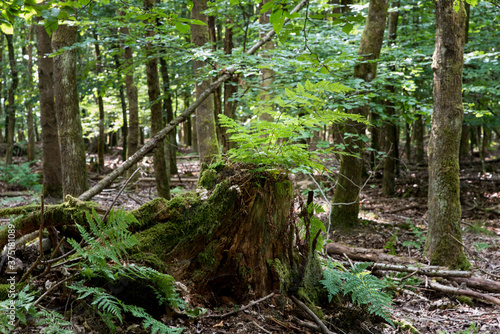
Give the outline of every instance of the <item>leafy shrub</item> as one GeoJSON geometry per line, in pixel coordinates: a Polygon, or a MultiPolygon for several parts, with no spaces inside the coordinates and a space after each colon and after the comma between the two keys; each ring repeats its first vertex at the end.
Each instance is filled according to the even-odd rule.
{"type": "Polygon", "coordinates": [[[39,175],[32,173],[29,166],[29,161],[20,165],[0,165],[0,180],[8,184],[13,185],[18,185],[30,190],[41,191],[42,186],[38,183],[39,179],[39,175]]]}
{"type": "Polygon", "coordinates": [[[390,318],[390,310],[392,306],[392,300],[390,295],[382,290],[388,287],[388,283],[379,279],[371,274],[366,270],[372,263],[360,263],[354,264],[352,270],[348,271],[342,264],[329,261],[326,268],[323,273],[324,278],[321,282],[328,292],[329,301],[331,302],[332,298],[342,291],[344,295],[350,294],[353,302],[360,306],[365,305],[368,307],[368,311],[372,314],[378,315],[392,325],[394,324],[390,318]]]}

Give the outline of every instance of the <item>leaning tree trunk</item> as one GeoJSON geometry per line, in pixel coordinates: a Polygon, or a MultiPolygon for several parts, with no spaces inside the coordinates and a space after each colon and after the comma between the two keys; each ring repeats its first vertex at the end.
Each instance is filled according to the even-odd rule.
{"type": "Polygon", "coordinates": [[[432,125],[428,151],[429,161],[428,221],[429,225],[425,248],[425,253],[432,264],[461,268],[471,266],[464,254],[462,240],[459,171],[459,149],[463,116],[462,93],[462,73],[463,65],[465,12],[462,1],[458,12],[454,10],[454,0],[439,0],[435,2],[436,12],[436,40],[432,66],[434,73],[434,108],[432,116],[432,125]]]}
{"type": "MultiPolygon", "coordinates": [[[[59,140],[61,153],[63,196],[70,195],[77,196],[88,190],[87,168],[82,126],[80,116],[76,70],[76,49],[71,50],[66,50],[54,57],[54,87],[56,116],[59,129],[59,140]]],[[[63,48],[72,46],[76,42],[78,31],[77,26],[59,25],[57,29],[52,35],[52,46],[55,51],[59,51],[63,48]]]]}
{"type": "MultiPolygon", "coordinates": [[[[362,172],[363,166],[362,151],[364,144],[362,137],[364,135],[366,127],[364,123],[349,121],[346,124],[346,131],[354,135],[345,139],[348,155],[343,155],[341,158],[338,182],[334,194],[334,204],[331,215],[333,225],[340,227],[348,228],[353,226],[358,222],[359,206],[359,195],[362,185],[362,172]]],[[[387,0],[371,0],[365,28],[362,34],[358,54],[361,55],[364,61],[356,65],[354,71],[354,76],[368,82],[375,78],[377,65],[375,61],[379,56],[383,40],[388,4],[387,0]]],[[[365,105],[352,110],[352,112],[367,117],[369,105],[365,105]]]]}
{"type": "Polygon", "coordinates": [[[53,76],[53,58],[49,57],[52,52],[51,40],[43,25],[36,24],[37,55],[38,59],[38,83],[40,106],[40,120],[42,135],[43,185],[42,194],[47,197],[62,198],[62,181],[61,177],[62,171],[59,141],[58,128],[55,111],[54,89],[53,76]]]}

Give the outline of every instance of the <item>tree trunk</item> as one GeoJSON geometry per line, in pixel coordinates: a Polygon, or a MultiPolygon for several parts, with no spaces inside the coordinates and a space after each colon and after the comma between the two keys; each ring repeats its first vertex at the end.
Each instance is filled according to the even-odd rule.
{"type": "Polygon", "coordinates": [[[55,111],[54,89],[53,76],[53,58],[49,57],[52,52],[51,40],[43,25],[36,24],[37,53],[38,59],[38,83],[40,106],[40,119],[42,135],[43,185],[42,193],[45,197],[62,198],[62,181],[61,177],[62,171],[59,141],[58,128],[55,111]]]}
{"type": "MultiPolygon", "coordinates": [[[[97,42],[94,44],[96,59],[96,75],[98,78],[97,82],[98,86],[97,93],[97,98],[99,113],[99,126],[98,149],[98,165],[101,171],[104,167],[105,138],[104,119],[104,106],[101,88],[100,89],[101,83],[99,77],[103,66],[102,61],[102,57],[100,51],[99,45],[97,42]]],[[[94,29],[93,34],[94,39],[97,41],[98,37],[94,29]]]]}
{"type": "MultiPolygon", "coordinates": [[[[4,43],[4,34],[0,32],[0,63],[4,64],[3,63],[4,43]]],[[[3,107],[2,103],[0,103],[0,122],[2,120],[1,119],[5,119],[4,112],[5,111],[3,107]]],[[[2,95],[3,89],[3,80],[0,80],[0,99],[4,98],[3,97],[3,93],[2,95]]],[[[0,143],[4,143],[4,133],[5,132],[0,129],[0,143]]],[[[0,66],[0,78],[3,78],[3,66],[0,66]]]]}
{"type": "MultiPolygon", "coordinates": [[[[28,153],[28,160],[31,161],[35,160],[36,151],[35,146],[35,130],[33,114],[33,107],[30,98],[27,98],[25,104],[27,116],[28,140],[27,155],[28,153]]],[[[34,92],[33,77],[33,47],[32,43],[33,37],[33,30],[34,26],[30,24],[29,31],[27,37],[27,44],[26,48],[27,60],[27,82],[28,92],[34,92]]]]}
{"type": "MultiPolygon", "coordinates": [[[[76,64],[76,49],[71,50],[66,50],[54,57],[54,81],[55,107],[59,133],[59,138],[61,154],[63,195],[67,195],[78,196],[83,193],[88,189],[86,158],[84,142],[82,132],[77,85],[76,64]]],[[[59,51],[63,48],[72,46],[76,41],[78,33],[77,26],[59,25],[57,29],[52,35],[52,47],[54,51],[59,51]]]]}
{"type": "Polygon", "coordinates": [[[420,164],[424,163],[424,135],[425,129],[423,116],[418,114],[414,122],[414,135],[416,144],[415,159],[415,163],[420,164]]]}
{"type": "MultiPolygon", "coordinates": [[[[163,107],[164,115],[166,115],[166,120],[167,124],[171,122],[174,118],[172,99],[170,88],[170,83],[168,65],[165,59],[162,56],[160,59],[160,68],[162,77],[163,85],[163,96],[164,94],[163,107]]],[[[168,158],[169,171],[169,175],[176,174],[178,173],[177,166],[177,162],[176,158],[177,152],[176,132],[174,129],[169,135],[167,141],[167,150],[168,154],[166,155],[168,158]]]]}
{"type": "MultiPolygon", "coordinates": [[[[260,83],[261,93],[259,97],[261,101],[270,101],[272,98],[270,93],[270,89],[275,77],[275,73],[272,69],[264,67],[261,68],[260,83]]],[[[262,38],[269,30],[271,10],[260,14],[259,19],[259,23],[261,27],[259,29],[259,36],[262,38]],[[267,25],[266,29],[262,28],[267,25]]],[[[264,44],[262,48],[262,52],[261,56],[268,59],[269,55],[268,54],[269,50],[273,50],[275,46],[273,41],[269,41],[264,44]]],[[[271,122],[273,121],[273,117],[269,113],[265,112],[260,115],[260,119],[271,122]]],[[[262,105],[263,109],[271,108],[273,102],[268,102],[262,105]]],[[[265,4],[269,2],[269,0],[262,0],[262,1],[259,7],[259,11],[265,4]]]]}
{"type": "MultiPolygon", "coordinates": [[[[344,139],[347,145],[346,151],[351,155],[342,155],[340,164],[339,179],[334,193],[333,206],[331,214],[332,223],[338,227],[349,228],[353,226],[358,222],[359,206],[359,194],[361,190],[362,182],[362,172],[363,166],[362,151],[364,143],[361,137],[365,132],[366,126],[362,123],[351,121],[347,121],[346,126],[347,132],[351,133],[355,136],[344,139]]],[[[361,39],[358,54],[363,57],[364,62],[356,65],[354,71],[354,76],[368,82],[374,79],[376,75],[377,63],[372,61],[378,59],[382,45],[387,14],[387,0],[372,0],[369,5],[369,9],[365,27],[361,39]]],[[[367,117],[368,113],[368,104],[350,111],[367,117]]]]}
{"type": "MultiPolygon", "coordinates": [[[[215,90],[213,95],[214,97],[214,116],[218,141],[220,144],[222,140],[221,135],[221,128],[219,122],[218,115],[222,113],[222,91],[220,86],[215,90]]],[[[209,35],[209,39],[211,44],[212,51],[217,51],[217,30],[215,16],[208,16],[207,19],[209,35]]]]}
{"type": "Polygon", "coordinates": [[[470,264],[463,251],[462,240],[459,172],[459,148],[463,115],[462,94],[462,77],[463,61],[465,12],[462,1],[458,13],[454,9],[454,0],[439,0],[435,2],[436,14],[436,41],[432,67],[434,74],[434,108],[432,116],[432,126],[428,152],[429,158],[428,228],[428,232],[424,251],[431,264],[448,266],[454,268],[468,268],[470,264]]]}
{"type": "MultiPolygon", "coordinates": [[[[148,42],[146,45],[146,51],[148,60],[146,65],[148,92],[151,114],[151,137],[164,128],[163,113],[162,106],[159,100],[160,94],[160,86],[158,68],[158,59],[155,54],[152,43],[148,42]]],[[[153,163],[154,171],[156,182],[158,196],[168,199],[170,198],[170,183],[165,156],[165,141],[161,139],[159,146],[154,150],[153,163]]],[[[146,36],[150,38],[154,37],[155,34],[154,27],[150,25],[146,27],[146,36]]],[[[147,10],[151,10],[154,6],[155,0],[144,0],[144,5],[147,10]]]]}
{"type": "MultiPolygon", "coordinates": [[[[214,158],[219,157],[219,148],[214,115],[214,98],[212,93],[196,110],[196,128],[198,143],[198,148],[201,162],[209,162],[214,158]]],[[[192,41],[196,46],[201,47],[209,42],[208,26],[193,24],[191,27],[191,37],[192,41]]],[[[206,79],[200,82],[200,69],[205,66],[205,62],[198,60],[193,61],[194,71],[196,77],[195,94],[197,99],[211,84],[211,79],[206,79]]],[[[203,13],[207,8],[207,0],[194,0],[190,18],[199,20],[206,23],[208,17],[203,13]]]]}
{"type": "MultiPolygon", "coordinates": [[[[132,48],[125,43],[124,48],[124,64],[125,82],[129,111],[129,115],[127,145],[127,159],[134,155],[137,151],[139,146],[139,125],[138,102],[138,93],[137,88],[134,82],[133,59],[133,55],[132,48]]],[[[121,27],[119,30],[121,35],[129,36],[129,31],[128,27],[121,27]]],[[[138,166],[135,163],[128,171],[129,178],[138,166]]],[[[125,12],[121,13],[125,16],[125,12]]]]}
{"type": "Polygon", "coordinates": [[[8,57],[10,68],[10,74],[12,81],[8,91],[8,104],[6,109],[7,117],[7,149],[5,158],[5,162],[7,165],[13,163],[13,151],[15,131],[15,117],[16,111],[15,98],[19,81],[14,52],[13,39],[13,35],[6,35],[8,50],[8,57]]]}
{"type": "MultiPolygon", "coordinates": [[[[224,115],[232,119],[235,119],[235,115],[236,107],[237,102],[233,100],[238,89],[237,82],[238,84],[238,78],[236,75],[224,83],[224,107],[223,109],[224,115]]],[[[228,19],[226,22],[226,26],[224,42],[224,52],[226,55],[230,55],[234,46],[233,41],[233,35],[232,20],[228,19]]],[[[226,128],[222,127],[221,131],[222,151],[225,153],[232,148],[235,147],[235,143],[229,140],[231,136],[226,132],[226,128]]]]}

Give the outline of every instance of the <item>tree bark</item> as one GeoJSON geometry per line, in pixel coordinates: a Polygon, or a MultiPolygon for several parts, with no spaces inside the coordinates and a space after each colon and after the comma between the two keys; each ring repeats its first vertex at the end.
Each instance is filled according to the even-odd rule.
{"type": "Polygon", "coordinates": [[[15,131],[15,117],[16,111],[15,98],[19,81],[14,52],[13,39],[13,35],[5,35],[6,37],[8,49],[8,57],[10,68],[10,75],[12,78],[12,82],[9,88],[8,93],[8,104],[6,109],[7,117],[7,147],[5,159],[5,163],[8,165],[13,163],[13,151],[15,131]]]}
{"type": "MultiPolygon", "coordinates": [[[[203,102],[196,110],[196,128],[198,143],[198,148],[201,162],[210,162],[214,158],[219,157],[219,147],[214,114],[214,99],[213,94],[203,102]]],[[[211,84],[211,79],[200,80],[201,69],[205,66],[205,61],[196,60],[193,62],[195,77],[196,75],[195,93],[197,100],[202,92],[206,90],[211,84]]],[[[192,41],[196,46],[201,47],[209,42],[208,26],[193,24],[191,27],[191,35],[192,41]]],[[[207,23],[207,16],[203,13],[207,8],[207,0],[194,0],[191,14],[191,18],[207,23]]]]}
{"type": "Polygon", "coordinates": [[[431,134],[428,151],[429,159],[428,223],[429,227],[424,251],[432,264],[448,266],[454,268],[466,268],[471,266],[464,253],[462,244],[460,194],[459,171],[459,148],[463,116],[462,93],[462,73],[463,65],[465,12],[462,1],[458,13],[453,8],[454,0],[437,0],[435,4],[436,12],[436,40],[432,66],[434,74],[434,110],[432,116],[432,123],[431,134]]]}
{"type": "MultiPolygon", "coordinates": [[[[97,98],[99,113],[99,126],[98,149],[98,165],[101,171],[104,167],[105,138],[104,119],[104,105],[101,88],[100,89],[101,84],[99,78],[101,72],[102,72],[103,62],[99,46],[100,45],[96,42],[94,46],[96,58],[96,74],[98,78],[98,83],[97,98]]],[[[98,34],[93,30],[93,36],[96,41],[98,40],[98,34]]]]}
{"type": "Polygon", "coordinates": [[[53,58],[49,57],[52,52],[51,40],[43,25],[36,24],[36,32],[38,65],[38,83],[40,106],[40,122],[42,134],[43,186],[42,193],[45,197],[62,198],[62,170],[59,140],[58,128],[55,111],[54,83],[53,82],[53,58]]]}
{"type": "MultiPolygon", "coordinates": [[[[54,87],[56,116],[58,125],[61,155],[62,169],[62,176],[63,196],[69,195],[78,196],[83,193],[88,189],[86,158],[79,107],[79,103],[77,86],[76,63],[76,49],[66,50],[54,57],[54,87]]],[[[76,26],[59,25],[57,29],[52,36],[52,46],[54,51],[59,51],[63,48],[72,46],[76,42],[78,31],[76,26]]]]}
{"type": "MultiPolygon", "coordinates": [[[[4,45],[4,34],[0,32],[0,63],[3,63],[4,45]]],[[[0,103],[0,118],[4,118],[6,120],[4,113],[5,111],[2,105],[2,103],[0,103]]],[[[0,80],[0,99],[3,98],[3,93],[2,95],[3,89],[3,80],[0,80]]],[[[0,129],[0,143],[4,143],[4,131],[0,129]]],[[[3,66],[0,66],[0,78],[3,78],[3,66]]],[[[5,131],[7,131],[7,128],[5,128],[5,131]]]]}
{"type": "MultiPolygon", "coordinates": [[[[346,131],[354,135],[345,139],[347,149],[346,150],[349,155],[342,155],[340,165],[338,182],[334,194],[333,203],[337,204],[332,207],[331,217],[333,225],[343,228],[349,228],[353,226],[358,222],[359,206],[359,195],[362,185],[362,175],[363,163],[362,154],[364,143],[361,136],[363,136],[366,128],[365,124],[348,120],[346,124],[346,131]]],[[[369,6],[368,15],[366,21],[366,25],[362,34],[358,54],[363,57],[363,62],[356,65],[354,71],[354,77],[362,79],[368,82],[376,77],[377,62],[372,61],[378,59],[382,45],[387,14],[388,5],[387,0],[371,0],[369,6]]],[[[352,110],[351,112],[367,117],[369,106],[365,105],[352,110]]]]}
{"type": "MultiPolygon", "coordinates": [[[[238,84],[238,76],[234,76],[224,83],[224,106],[223,111],[224,115],[232,119],[235,119],[235,114],[237,102],[233,100],[238,89],[237,82],[238,84]]],[[[233,41],[233,35],[232,20],[228,19],[226,22],[226,26],[224,42],[224,52],[226,55],[230,55],[234,46],[233,41]]],[[[222,149],[223,153],[225,153],[232,148],[235,147],[235,143],[229,140],[231,135],[226,132],[226,128],[222,127],[221,130],[222,149]]]]}
{"type": "Polygon", "coordinates": [[[424,163],[424,153],[425,155],[424,146],[424,135],[425,129],[423,116],[418,114],[414,122],[414,135],[416,144],[415,159],[415,163],[420,164],[424,163]]]}
{"type": "MultiPolygon", "coordinates": [[[[36,151],[35,146],[35,128],[33,114],[33,107],[30,98],[27,98],[25,104],[27,116],[28,140],[28,146],[27,150],[28,160],[31,161],[35,160],[36,151]]],[[[34,26],[30,25],[27,37],[27,44],[26,48],[27,60],[27,82],[28,92],[34,92],[33,83],[33,47],[32,43],[33,39],[33,32],[34,26]]]]}
{"type": "MultiPolygon", "coordinates": [[[[138,101],[138,93],[137,88],[134,82],[134,74],[133,53],[131,48],[125,42],[124,49],[124,60],[123,67],[124,65],[125,82],[129,111],[129,115],[127,145],[127,160],[137,152],[139,145],[139,124],[138,101]]],[[[119,30],[121,35],[129,36],[129,31],[128,27],[121,27],[119,30]]],[[[135,163],[129,170],[128,175],[130,177],[137,167],[135,163]]],[[[125,16],[124,12],[120,13],[125,16]]]]}
{"type": "MultiPolygon", "coordinates": [[[[170,82],[168,65],[165,59],[161,57],[160,60],[160,68],[162,77],[163,85],[163,93],[164,97],[163,102],[163,111],[166,116],[166,124],[170,123],[174,119],[174,115],[172,103],[172,98],[170,88],[170,82]]],[[[170,133],[166,142],[167,148],[167,153],[169,169],[169,175],[176,174],[178,173],[177,166],[177,162],[176,158],[177,152],[176,132],[175,130],[170,133]]]]}
{"type": "MultiPolygon", "coordinates": [[[[148,42],[146,45],[146,52],[148,60],[146,64],[147,80],[149,101],[151,112],[151,135],[153,136],[157,134],[164,126],[162,105],[159,100],[160,94],[160,86],[158,68],[158,59],[155,54],[152,43],[148,42]]],[[[168,199],[170,198],[170,193],[169,174],[167,168],[165,156],[165,140],[159,140],[159,146],[153,151],[153,164],[158,196],[168,199]]],[[[154,26],[150,25],[146,27],[146,37],[153,38],[155,34],[154,26]]],[[[154,6],[155,0],[144,0],[144,5],[147,10],[151,10],[154,6]]]]}

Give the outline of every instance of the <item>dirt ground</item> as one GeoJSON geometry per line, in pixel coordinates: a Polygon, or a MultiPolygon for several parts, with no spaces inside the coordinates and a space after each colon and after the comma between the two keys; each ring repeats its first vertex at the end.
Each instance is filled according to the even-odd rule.
{"type": "MultiPolygon", "coordinates": [[[[329,240],[353,246],[374,249],[382,249],[426,263],[422,255],[423,244],[427,226],[426,214],[427,198],[427,170],[425,166],[401,166],[401,171],[397,179],[397,194],[393,197],[381,196],[381,173],[374,173],[363,190],[361,197],[363,222],[356,230],[347,234],[330,229],[329,240]]],[[[483,172],[481,164],[476,162],[464,166],[460,176],[463,219],[463,242],[475,276],[500,281],[500,161],[493,160],[486,163],[488,172],[483,172]]],[[[500,307],[477,300],[468,300],[436,291],[428,287],[425,276],[417,276],[422,283],[411,293],[395,293],[391,319],[411,324],[416,333],[500,333],[500,307]]],[[[317,326],[307,314],[289,299],[276,294],[243,310],[245,305],[208,305],[186,291],[184,297],[189,298],[194,305],[208,308],[207,317],[195,319],[176,317],[162,318],[168,325],[184,327],[184,333],[317,333],[317,326]],[[230,315],[223,315],[235,310],[240,310],[230,315]]],[[[340,302],[321,309],[325,316],[323,322],[334,333],[412,333],[410,328],[392,327],[375,317],[367,317],[366,313],[343,297],[340,302]]],[[[141,178],[135,186],[135,191],[122,194],[115,205],[130,210],[147,202],[155,197],[154,180],[151,176],[153,158],[147,158],[141,166],[141,178]]],[[[179,174],[172,177],[172,195],[195,189],[199,165],[195,155],[185,155],[178,158],[179,174]]],[[[71,311],[75,333],[106,333],[103,324],[95,317],[89,316],[90,305],[81,304],[71,311]]],[[[0,208],[22,205],[39,201],[35,195],[20,188],[0,183],[0,208]]],[[[123,179],[92,199],[104,207],[109,207],[123,183],[123,179]]],[[[117,153],[109,157],[104,171],[98,172],[90,170],[91,186],[100,180],[105,172],[111,170],[120,162],[117,153]]],[[[147,333],[132,318],[127,320],[117,328],[117,333],[147,333]]],[[[294,182],[298,191],[314,190],[318,187],[310,178],[296,177],[294,182]]],[[[328,199],[332,198],[333,181],[317,175],[316,181],[324,187],[328,199]]],[[[328,210],[328,204],[318,191],[314,200],[328,210]]],[[[39,333],[41,328],[16,329],[16,333],[39,333]]],[[[328,211],[318,216],[328,225],[328,211]]],[[[41,166],[39,162],[31,167],[34,172],[40,171],[41,166]]],[[[374,272],[380,276],[395,276],[389,272],[374,272]]],[[[487,294],[500,298],[500,293],[487,294]]],[[[340,256],[334,260],[347,261],[340,256]]],[[[6,223],[6,219],[0,219],[2,225],[6,223]]],[[[52,299],[57,299],[57,291],[52,299]]]]}

